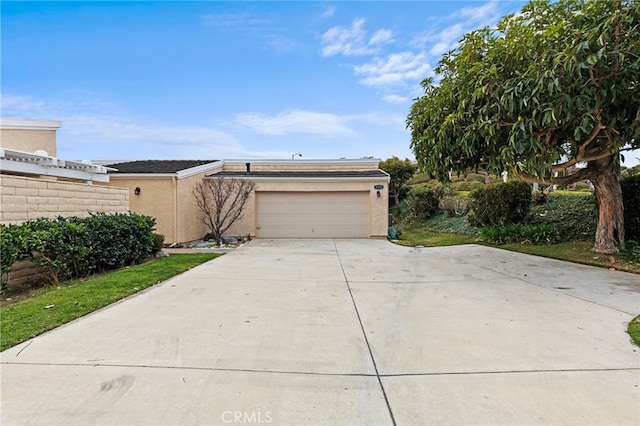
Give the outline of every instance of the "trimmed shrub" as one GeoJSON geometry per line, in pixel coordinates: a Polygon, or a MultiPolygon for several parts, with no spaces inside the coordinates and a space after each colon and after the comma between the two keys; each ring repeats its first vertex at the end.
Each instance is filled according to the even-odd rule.
{"type": "Polygon", "coordinates": [[[470,206],[474,213],[471,219],[481,226],[493,226],[493,227],[522,222],[527,216],[531,207],[532,199],[532,186],[528,183],[520,181],[511,181],[504,183],[498,183],[481,187],[471,192],[470,196],[471,200],[470,206]]]}
{"type": "Polygon", "coordinates": [[[82,219],[76,217],[51,219],[43,218],[25,222],[19,225],[0,226],[0,243],[2,247],[2,265],[1,274],[8,273],[15,261],[29,257],[34,263],[47,267],[52,281],[86,276],[96,272],[120,267],[144,261],[153,253],[160,240],[151,234],[156,223],[154,218],[133,213],[123,214],[112,214],[98,213],[82,219]]]}
{"type": "Polygon", "coordinates": [[[430,189],[428,186],[418,186],[413,188],[412,188],[407,199],[407,202],[411,218],[416,220],[427,219],[433,216],[438,209],[440,199],[442,196],[442,188],[438,186],[430,189]]]}
{"type": "Polygon", "coordinates": [[[0,246],[2,252],[0,256],[0,288],[5,289],[6,285],[5,274],[9,274],[13,265],[28,254],[27,243],[27,234],[26,229],[20,226],[11,224],[7,225],[0,224],[0,246]]]}
{"type": "Polygon", "coordinates": [[[484,183],[476,180],[473,180],[469,181],[463,181],[455,182],[451,183],[451,187],[453,190],[460,191],[472,191],[479,188],[484,186],[484,183]]]}
{"type": "Polygon", "coordinates": [[[164,245],[165,236],[160,234],[154,233],[152,235],[153,243],[154,245],[151,253],[152,255],[156,255],[158,253],[163,249],[164,245]]]}
{"type": "Polygon", "coordinates": [[[640,173],[623,178],[621,181],[621,185],[623,197],[624,209],[625,233],[625,238],[628,240],[640,241],[640,173]]]}
{"type": "Polygon", "coordinates": [[[531,209],[528,223],[533,224],[549,224],[554,226],[559,234],[560,241],[593,241],[597,225],[598,217],[598,212],[597,201],[594,195],[578,193],[574,195],[570,195],[551,193],[547,198],[547,202],[543,204],[533,206],[531,209]]]}

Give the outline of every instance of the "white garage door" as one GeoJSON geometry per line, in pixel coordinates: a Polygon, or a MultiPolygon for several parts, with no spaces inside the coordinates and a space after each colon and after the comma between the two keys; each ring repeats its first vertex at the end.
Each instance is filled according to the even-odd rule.
{"type": "Polygon", "coordinates": [[[369,192],[256,192],[257,238],[368,238],[369,219],[368,214],[369,192]]]}

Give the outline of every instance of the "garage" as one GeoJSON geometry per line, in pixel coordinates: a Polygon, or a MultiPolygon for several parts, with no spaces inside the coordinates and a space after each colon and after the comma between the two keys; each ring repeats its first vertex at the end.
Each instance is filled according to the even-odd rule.
{"type": "Polygon", "coordinates": [[[300,192],[256,191],[256,229],[258,238],[369,238],[369,191],[320,192],[300,192]]]}

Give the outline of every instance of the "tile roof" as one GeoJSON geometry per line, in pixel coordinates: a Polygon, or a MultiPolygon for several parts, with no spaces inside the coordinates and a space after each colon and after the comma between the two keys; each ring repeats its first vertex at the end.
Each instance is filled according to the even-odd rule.
{"type": "Polygon", "coordinates": [[[105,166],[117,169],[117,171],[110,171],[109,174],[128,173],[173,173],[210,163],[216,162],[219,160],[143,160],[141,161],[135,161],[111,164],[105,166]]]}
{"type": "Polygon", "coordinates": [[[259,177],[286,178],[352,178],[375,177],[386,178],[388,175],[381,170],[363,170],[361,171],[251,171],[250,175],[243,171],[225,171],[209,175],[207,176],[238,177],[246,177],[244,176],[259,177]]]}

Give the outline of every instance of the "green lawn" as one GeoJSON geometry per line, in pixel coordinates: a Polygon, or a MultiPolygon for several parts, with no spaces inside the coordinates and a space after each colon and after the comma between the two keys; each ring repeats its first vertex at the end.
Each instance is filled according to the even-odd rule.
{"type": "Polygon", "coordinates": [[[190,269],[200,264],[220,256],[220,254],[208,253],[197,253],[175,255],[158,259],[139,265],[100,275],[84,280],[75,280],[36,290],[19,301],[4,301],[0,309],[0,350],[4,350],[47,331],[78,318],[190,269]]]}

